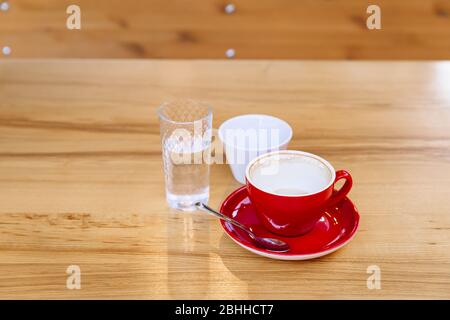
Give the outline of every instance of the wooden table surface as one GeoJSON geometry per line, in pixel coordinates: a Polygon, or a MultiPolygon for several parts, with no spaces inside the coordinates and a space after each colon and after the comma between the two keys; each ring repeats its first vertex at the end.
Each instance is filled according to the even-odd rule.
{"type": "MultiPolygon", "coordinates": [[[[0,64],[0,298],[148,298],[251,299],[426,298],[450,298],[450,62],[343,62],[249,61],[3,60],[0,64]],[[214,128],[229,117],[246,113],[267,113],[287,120],[295,131],[289,148],[312,152],[327,158],[335,167],[348,169],[354,177],[354,186],[350,194],[361,215],[360,229],[353,241],[337,252],[316,260],[292,262],[271,260],[251,254],[229,240],[215,219],[201,213],[180,213],[169,210],[165,202],[158,122],[155,110],[161,102],[178,97],[187,97],[210,102],[214,109],[214,128]],[[81,268],[81,290],[66,289],[67,269],[70,264],[81,268]],[[374,265],[381,269],[381,290],[368,290],[367,285],[367,268],[374,265]]],[[[226,165],[212,165],[210,205],[217,207],[227,194],[239,186],[226,165]]]]}

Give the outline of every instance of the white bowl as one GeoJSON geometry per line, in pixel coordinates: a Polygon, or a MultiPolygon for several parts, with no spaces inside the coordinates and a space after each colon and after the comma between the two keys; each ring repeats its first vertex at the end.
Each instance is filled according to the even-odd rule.
{"type": "Polygon", "coordinates": [[[287,122],[272,116],[260,114],[248,114],[234,117],[225,121],[219,128],[218,134],[220,139],[224,146],[227,162],[230,166],[233,175],[236,180],[242,184],[245,184],[245,170],[248,163],[255,158],[262,154],[278,150],[286,150],[289,143],[292,137],[292,129],[287,122]]]}

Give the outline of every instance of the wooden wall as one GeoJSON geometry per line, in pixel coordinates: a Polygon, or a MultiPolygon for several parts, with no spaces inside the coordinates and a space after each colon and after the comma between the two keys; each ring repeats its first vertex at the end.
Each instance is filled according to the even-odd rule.
{"type": "Polygon", "coordinates": [[[12,49],[10,57],[69,57],[124,58],[225,58],[226,49],[233,48],[237,58],[324,59],[450,59],[450,0],[379,0],[375,1],[355,0],[233,0],[237,10],[232,14],[226,14],[223,10],[228,1],[214,0],[9,0],[10,7],[8,11],[0,12],[0,48],[7,45],[12,49]],[[82,30],[68,30],[66,26],[66,7],[71,4],[78,4],[82,11],[82,30]],[[382,11],[382,30],[370,30],[366,28],[367,9],[368,4],[378,4],[382,11]]]}

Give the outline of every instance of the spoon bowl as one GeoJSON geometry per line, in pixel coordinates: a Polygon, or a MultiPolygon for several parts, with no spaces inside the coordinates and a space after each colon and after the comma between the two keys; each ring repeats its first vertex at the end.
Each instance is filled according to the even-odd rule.
{"type": "Polygon", "coordinates": [[[290,250],[290,248],[288,244],[280,239],[263,237],[256,236],[250,229],[239,222],[211,208],[205,204],[200,202],[198,202],[194,205],[199,209],[215,216],[237,227],[246,232],[256,245],[267,250],[275,252],[286,252],[290,250]]]}

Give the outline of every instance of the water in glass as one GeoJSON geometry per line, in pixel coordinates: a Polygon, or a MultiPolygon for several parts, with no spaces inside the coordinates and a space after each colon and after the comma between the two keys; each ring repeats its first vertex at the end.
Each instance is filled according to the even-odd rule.
{"type": "Polygon", "coordinates": [[[186,211],[195,210],[195,202],[202,202],[207,203],[209,196],[209,166],[211,138],[211,127],[212,117],[210,108],[203,104],[191,101],[178,101],[163,105],[160,109],[161,139],[162,145],[166,195],[167,201],[170,207],[186,211]]]}

